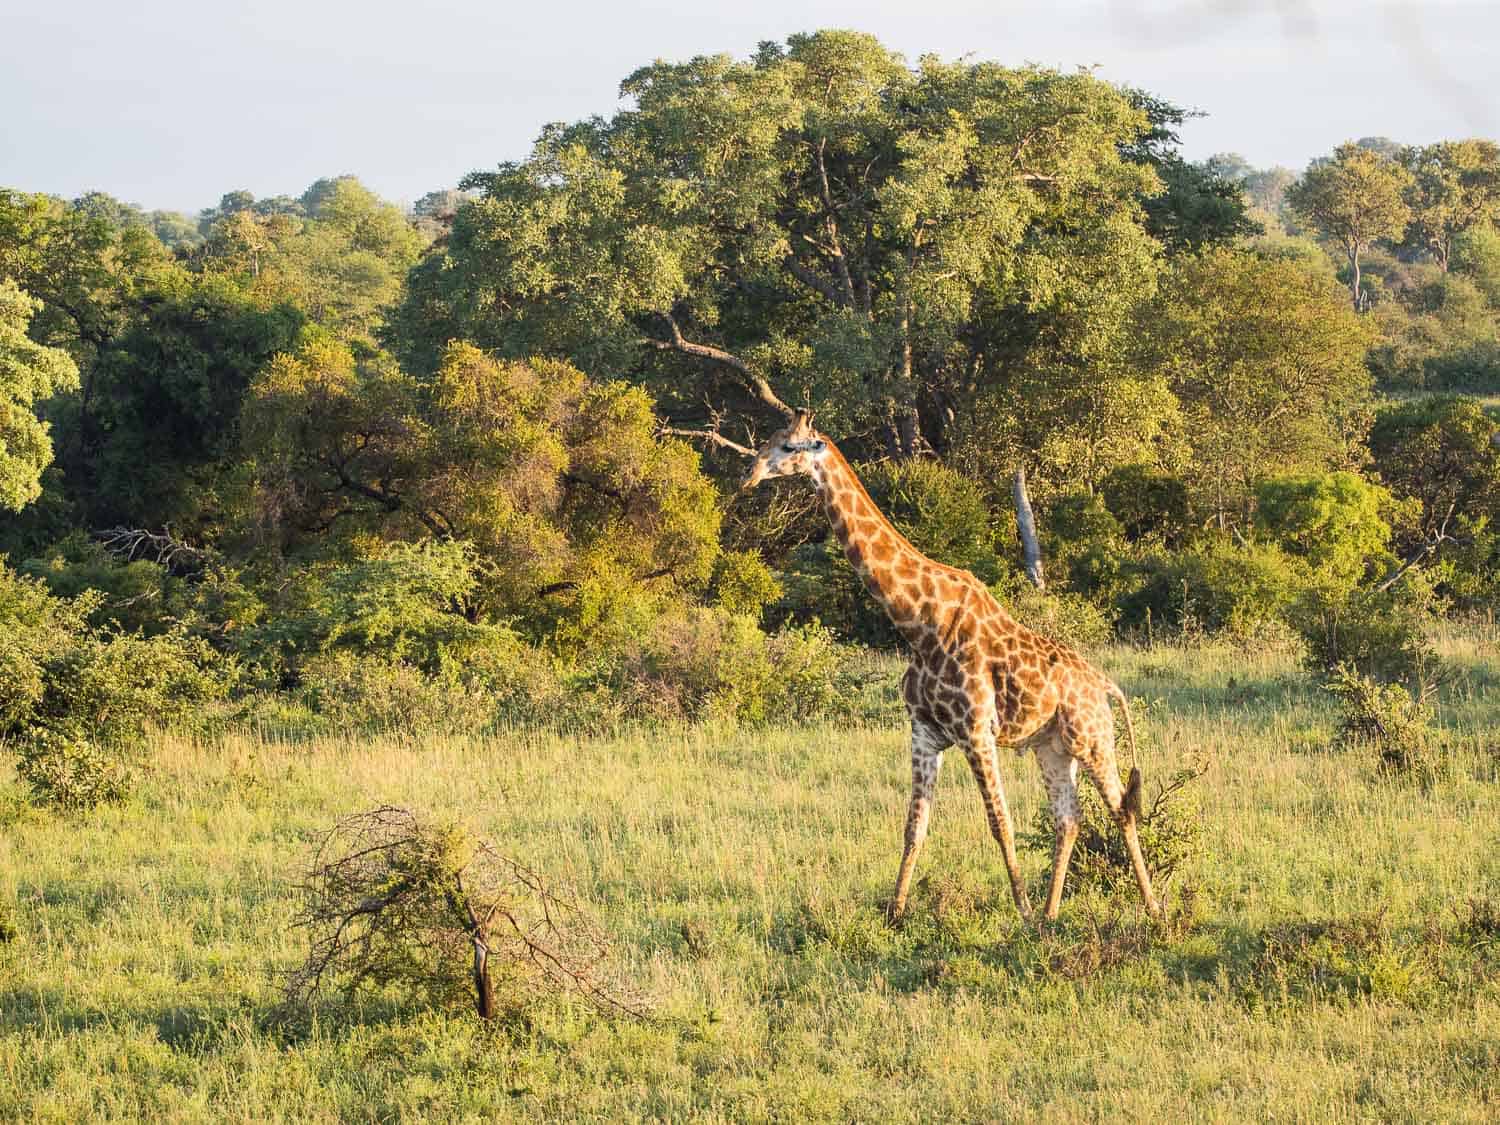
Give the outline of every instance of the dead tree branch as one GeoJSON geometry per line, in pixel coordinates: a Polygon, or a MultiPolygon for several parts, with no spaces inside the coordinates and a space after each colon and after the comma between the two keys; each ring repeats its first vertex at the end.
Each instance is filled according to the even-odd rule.
{"type": "Polygon", "coordinates": [[[685,338],[675,317],[669,312],[660,312],[660,316],[668,327],[670,339],[666,341],[647,339],[642,342],[658,348],[674,350],[682,354],[714,361],[728,367],[739,375],[747,387],[759,400],[791,419],[795,413],[775,393],[766,379],[741,358],[714,346],[689,341],[685,338]]]}
{"type": "Polygon", "coordinates": [[[1045,592],[1045,580],[1043,572],[1042,555],[1036,529],[1035,519],[1027,490],[1024,467],[1016,471],[1013,481],[1013,493],[1015,502],[1018,531],[1022,543],[1024,566],[1029,579],[1039,591],[1045,592]]]}
{"type": "Polygon", "coordinates": [[[209,561],[209,553],[177,540],[167,528],[157,534],[145,529],[118,527],[95,531],[93,537],[107,553],[127,563],[147,559],[171,570],[182,568],[196,569],[209,561]]]}
{"type": "Polygon", "coordinates": [[[453,827],[423,823],[408,808],[383,806],[339,821],[322,840],[301,883],[303,905],[293,923],[311,934],[308,958],[287,977],[286,994],[290,1003],[304,1003],[333,983],[351,992],[365,985],[405,987],[441,1001],[470,990],[477,1013],[486,1020],[496,1016],[496,975],[516,1001],[548,990],[573,992],[601,1010],[637,1016],[646,1015],[641,999],[609,978],[604,966],[611,953],[608,940],[571,894],[549,884],[539,873],[453,827]]]}

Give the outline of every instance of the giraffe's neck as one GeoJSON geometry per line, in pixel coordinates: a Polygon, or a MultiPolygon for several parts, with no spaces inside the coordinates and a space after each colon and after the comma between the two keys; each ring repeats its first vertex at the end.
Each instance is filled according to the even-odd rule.
{"type": "Polygon", "coordinates": [[[922,575],[940,566],[917,550],[882,514],[842,454],[829,441],[827,455],[821,459],[812,477],[833,530],[852,566],[898,628],[909,640],[926,625],[922,617],[923,594],[922,575]]]}

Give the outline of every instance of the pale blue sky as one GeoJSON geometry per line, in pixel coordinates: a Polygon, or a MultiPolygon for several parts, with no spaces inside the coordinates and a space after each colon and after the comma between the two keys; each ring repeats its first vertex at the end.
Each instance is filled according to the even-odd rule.
{"type": "Polygon", "coordinates": [[[720,52],[744,56],[760,41],[829,25],[868,30],[912,59],[926,52],[1063,66],[1098,65],[1101,76],[1140,87],[1210,114],[1183,132],[1188,157],[1237,150],[1256,164],[1299,167],[1343,140],[1380,133],[1407,143],[1470,135],[1500,135],[1500,99],[1491,82],[1500,53],[1500,5],[1486,0],[1385,4],[1340,0],[1065,0],[1052,4],[928,0],[730,4],[661,0],[635,3],[291,0],[72,0],[24,0],[0,15],[0,185],[72,196],[96,187],[145,206],[197,211],[237,187],[262,195],[299,192],[316,177],[353,171],[383,195],[408,202],[475,169],[523,156],[542,124],[614,110],[619,80],[645,61],[720,52]]]}

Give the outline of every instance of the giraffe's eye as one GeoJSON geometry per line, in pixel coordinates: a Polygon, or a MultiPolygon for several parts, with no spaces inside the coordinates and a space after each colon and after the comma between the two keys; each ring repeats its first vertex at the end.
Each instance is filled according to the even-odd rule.
{"type": "Polygon", "coordinates": [[[789,444],[785,444],[781,447],[783,452],[789,454],[794,452],[794,448],[789,444]]]}

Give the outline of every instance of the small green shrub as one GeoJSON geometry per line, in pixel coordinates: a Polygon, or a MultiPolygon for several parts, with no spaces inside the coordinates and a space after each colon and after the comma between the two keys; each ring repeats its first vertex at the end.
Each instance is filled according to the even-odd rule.
{"type": "Polygon", "coordinates": [[[1430,972],[1419,949],[1403,949],[1394,942],[1381,913],[1344,918],[1278,924],[1263,931],[1250,967],[1250,993],[1257,998],[1283,1001],[1311,998],[1322,1000],[1366,997],[1408,1003],[1426,984],[1430,972]]]}
{"type": "Polygon", "coordinates": [[[69,812],[86,811],[103,804],[122,802],[130,792],[132,780],[128,767],[117,755],[103,751],[95,743],[69,732],[41,729],[21,741],[16,748],[16,773],[28,787],[30,799],[35,803],[69,812]]]}
{"type": "Polygon", "coordinates": [[[360,557],[304,566],[293,576],[274,607],[251,631],[245,642],[266,664],[296,670],[309,655],[346,651],[406,663],[434,674],[446,664],[511,634],[501,627],[471,622],[462,611],[478,589],[479,560],[468,543],[425,541],[414,543],[379,544],[360,557]]]}
{"type": "Polygon", "coordinates": [[[701,606],[662,617],[644,638],[602,661],[592,680],[617,698],[630,718],[739,721],[744,722],[800,722],[826,718],[846,710],[844,656],[829,630],[815,623],[764,634],[751,618],[701,606]]]}
{"type": "Polygon", "coordinates": [[[1097,605],[1082,595],[1070,592],[1041,593],[1028,583],[1022,581],[998,592],[1001,601],[1017,620],[1032,630],[1076,649],[1086,650],[1106,644],[1114,633],[1111,622],[1097,605]]]}
{"type": "MultiPolygon", "coordinates": [[[[1143,801],[1137,824],[1138,837],[1155,889],[1162,894],[1180,870],[1206,855],[1196,783],[1206,771],[1206,765],[1187,764],[1173,771],[1164,783],[1159,778],[1145,782],[1153,795],[1143,801]]],[[[1138,894],[1131,862],[1122,834],[1091,782],[1080,770],[1079,791],[1082,819],[1075,844],[1067,887],[1071,890],[1090,888],[1109,894],[1138,894]]],[[[1153,735],[1149,710],[1140,699],[1131,702],[1139,754],[1148,761],[1161,760],[1153,735]]],[[[1054,825],[1049,808],[1043,803],[1031,830],[1021,836],[1026,845],[1050,852],[1054,844],[1054,825]]],[[[1127,745],[1122,725],[1117,737],[1117,752],[1121,757],[1121,772],[1128,777],[1127,745]]]]}
{"type": "Polygon", "coordinates": [[[177,626],[154,636],[95,627],[88,623],[102,596],[92,590],[70,600],[51,596],[43,583],[0,566],[0,736],[9,739],[17,756],[17,768],[35,801],[74,811],[124,797],[129,788],[129,755],[150,725],[196,720],[208,701],[223,697],[234,677],[234,664],[217,657],[206,643],[177,626]]]}
{"type": "Polygon", "coordinates": [[[1122,526],[1097,495],[1077,493],[1055,499],[1041,518],[1043,551],[1050,584],[1062,584],[1068,591],[1092,597],[1095,601],[1110,601],[1116,596],[1126,561],[1126,545],[1122,526]]]}
{"type": "Polygon", "coordinates": [[[841,683],[843,679],[842,654],[830,630],[817,623],[787,628],[769,636],[767,643],[767,654],[773,669],[768,691],[766,716],[778,722],[797,723],[829,718],[844,709],[841,683]]]}
{"type": "Polygon", "coordinates": [[[1436,618],[1436,605],[1427,576],[1412,571],[1400,584],[1386,591],[1354,591],[1343,601],[1331,604],[1314,595],[1301,598],[1291,613],[1292,622],[1308,643],[1308,663],[1314,671],[1326,673],[1345,663],[1362,673],[1383,680],[1414,680],[1439,664],[1427,634],[1436,618]]]}
{"type": "Polygon", "coordinates": [[[495,709],[489,695],[455,679],[430,676],[410,664],[345,651],[314,657],[302,665],[300,698],[333,729],[369,731],[431,731],[449,733],[483,730],[488,725],[495,709]]]}
{"type": "Polygon", "coordinates": [[[1137,568],[1139,587],[1120,601],[1120,626],[1141,633],[1150,630],[1151,636],[1212,634],[1227,631],[1234,636],[1251,636],[1284,617],[1298,593],[1300,566],[1276,545],[1252,543],[1240,546],[1226,538],[1217,538],[1175,555],[1160,553],[1147,556],[1137,568]]]}
{"type": "Polygon", "coordinates": [[[1337,747],[1374,752],[1382,769],[1428,782],[1439,772],[1443,750],[1440,737],[1432,724],[1433,710],[1427,701],[1432,692],[1423,690],[1415,695],[1401,684],[1380,682],[1359,674],[1352,666],[1340,665],[1334,672],[1326,688],[1341,701],[1342,715],[1335,741],[1337,747]]]}

